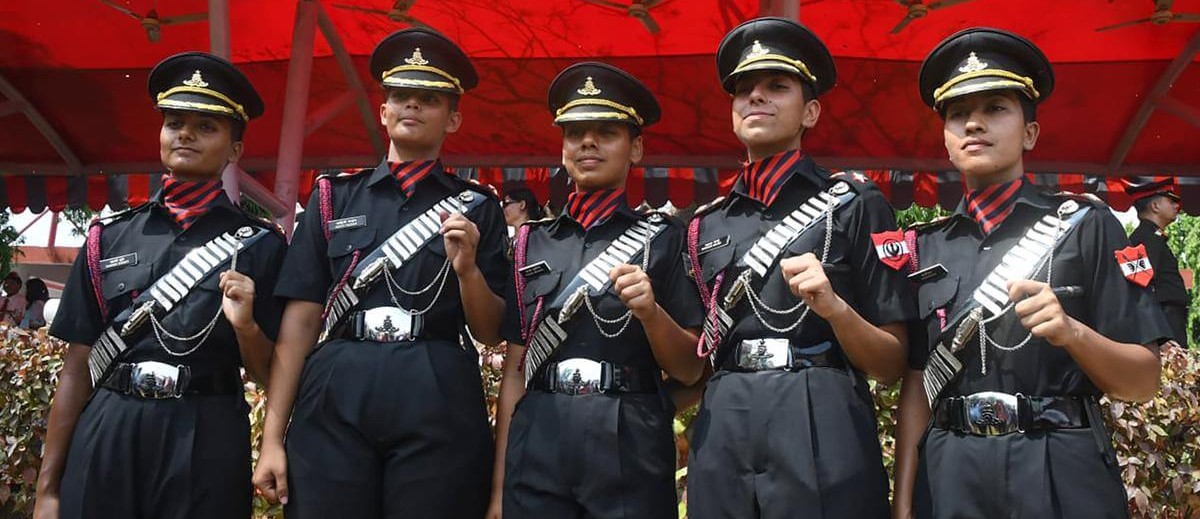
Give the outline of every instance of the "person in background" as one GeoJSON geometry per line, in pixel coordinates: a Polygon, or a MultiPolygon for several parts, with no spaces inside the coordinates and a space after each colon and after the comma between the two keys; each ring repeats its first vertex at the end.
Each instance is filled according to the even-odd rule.
{"type": "Polygon", "coordinates": [[[524,188],[518,188],[509,191],[502,201],[504,215],[507,225],[516,229],[526,222],[540,219],[544,217],[544,213],[534,193],[524,188]]]}
{"type": "Polygon", "coordinates": [[[22,286],[22,281],[19,275],[15,271],[11,271],[4,279],[3,284],[4,295],[0,300],[0,323],[13,325],[19,323],[24,315],[27,304],[26,298],[19,293],[22,286]]]}
{"type": "Polygon", "coordinates": [[[45,326],[46,322],[43,312],[44,306],[49,297],[48,290],[45,283],[40,278],[30,278],[26,286],[26,292],[25,297],[27,301],[27,307],[20,325],[22,328],[35,329],[45,326]]]}
{"type": "Polygon", "coordinates": [[[1142,247],[1144,255],[1149,261],[1153,274],[1149,282],[1170,326],[1173,338],[1181,347],[1188,348],[1188,341],[1186,330],[1189,296],[1179,269],[1177,259],[1168,246],[1166,228],[1180,214],[1180,197],[1172,190],[1173,178],[1159,181],[1142,183],[1128,187],[1126,192],[1134,199],[1133,205],[1137,212],[1140,223],[1130,236],[1130,243],[1136,247],[1142,247]]]}

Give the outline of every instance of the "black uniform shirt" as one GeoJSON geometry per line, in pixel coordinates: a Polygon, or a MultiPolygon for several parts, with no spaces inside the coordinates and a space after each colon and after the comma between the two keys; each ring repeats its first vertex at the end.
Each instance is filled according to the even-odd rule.
{"type": "MultiPolygon", "coordinates": [[[[843,179],[858,193],[849,203],[835,209],[832,236],[827,263],[847,267],[843,271],[826,270],[834,291],[865,319],[875,325],[904,322],[915,316],[912,294],[904,274],[883,264],[876,252],[870,234],[896,230],[894,211],[875,185],[861,176],[843,174],[836,179],[806,156],[790,168],[778,195],[769,207],[748,196],[743,179],[739,179],[728,197],[702,215],[699,243],[716,245],[700,255],[702,281],[711,288],[718,273],[726,272],[718,300],[722,299],[740,272],[737,262],[758,239],[807,200],[843,179]]],[[[730,312],[734,324],[717,353],[720,364],[732,349],[728,347],[745,339],[780,337],[784,335],[763,327],[744,296],[730,312]]],[[[799,300],[791,293],[777,263],[762,281],[755,276],[754,286],[767,304],[776,309],[793,307],[799,300]]],[[[811,311],[802,325],[785,335],[795,344],[806,346],[836,339],[829,324],[811,311]]],[[[811,252],[820,258],[824,247],[826,224],[823,218],[790,244],[780,255],[780,259],[811,252]]],[[[799,312],[788,318],[770,315],[764,311],[764,317],[779,329],[791,324],[799,312]]]]}
{"type": "MultiPolygon", "coordinates": [[[[271,229],[268,234],[238,253],[237,270],[253,279],[255,284],[254,318],[267,337],[275,340],[283,307],[272,295],[286,248],[285,238],[274,226],[247,215],[221,194],[213,207],[186,230],[181,229],[164,205],[161,191],[147,203],[115,216],[105,224],[101,234],[100,256],[102,260],[125,256],[123,266],[102,270],[100,282],[102,295],[107,300],[107,315],[101,315],[89,270],[85,245],[76,258],[63,292],[59,309],[49,333],[65,341],[93,345],[113,319],[130,306],[134,298],[171,270],[192,249],[203,246],[219,235],[235,231],[244,226],[271,229]]],[[[242,364],[234,330],[222,314],[204,344],[185,358],[171,355],[158,343],[148,320],[125,341],[129,348],[121,362],[157,361],[171,364],[188,364],[197,375],[219,371],[234,370],[242,364]]],[[[169,313],[159,319],[166,331],[177,336],[190,336],[202,330],[220,310],[222,296],[218,286],[220,273],[230,268],[228,262],[206,278],[169,313]]],[[[179,344],[164,336],[168,347],[177,352],[190,348],[191,344],[179,344]]]]}
{"type": "MultiPolygon", "coordinates": [[[[974,291],[1037,220],[1054,212],[1065,197],[1044,192],[1026,182],[1017,193],[1013,212],[985,238],[976,222],[966,215],[963,205],[944,221],[919,227],[917,252],[921,269],[941,264],[948,274],[922,283],[918,289],[920,324],[910,333],[910,362],[915,369],[921,369],[940,332],[942,316],[951,319],[959,305],[971,300],[974,291]]],[[[1067,314],[1114,341],[1148,345],[1171,335],[1164,317],[1149,291],[1125,279],[1113,252],[1129,246],[1122,226],[1103,204],[1079,198],[1079,203],[1094,206],[1054,251],[1052,287],[1081,285],[1084,296],[1059,300],[1067,314]]],[[[967,346],[963,373],[943,391],[946,396],[965,395],[983,391],[998,391],[1040,396],[1096,395],[1100,392],[1066,350],[1034,337],[1018,351],[1006,352],[990,346],[987,351],[988,374],[981,374],[978,335],[967,346]]],[[[1011,347],[1026,337],[1027,331],[1010,311],[987,326],[988,335],[1002,346],[1011,347]]],[[[1045,267],[1032,276],[1032,280],[1046,282],[1045,267]]]]}
{"type": "MultiPolygon", "coordinates": [[[[549,268],[527,276],[524,294],[525,320],[522,324],[513,282],[509,284],[508,304],[502,336],[507,341],[524,345],[520,330],[533,319],[537,298],[545,296],[542,316],[555,316],[561,308],[550,304],[585,265],[604,251],[635,222],[647,219],[648,215],[636,213],[621,200],[612,216],[586,230],[564,211],[559,217],[525,224],[531,226],[526,251],[526,266],[545,261],[549,268]]],[[[685,228],[676,218],[663,217],[667,226],[650,244],[650,261],[648,271],[656,301],[681,327],[699,329],[703,320],[700,298],[680,259],[685,246],[685,228]]],[[[584,358],[640,368],[658,368],[646,336],[636,317],[616,339],[602,336],[587,308],[580,306],[565,328],[569,336],[548,362],[572,358],[584,358]]],[[[599,315],[607,320],[615,318],[628,311],[610,284],[603,296],[592,296],[593,305],[599,315]]],[[[621,327],[614,324],[601,324],[610,335],[621,327]]],[[[640,266],[642,256],[638,252],[630,262],[640,266]]]]}
{"type": "Polygon", "coordinates": [[[1142,220],[1139,225],[1129,237],[1131,243],[1135,245],[1142,244],[1144,245],[1154,273],[1151,284],[1157,300],[1163,304],[1188,305],[1189,299],[1182,277],[1179,271],[1177,259],[1168,247],[1166,237],[1161,234],[1157,226],[1150,221],[1142,220]]]}
{"type": "MultiPolygon", "coordinates": [[[[330,292],[349,268],[355,250],[364,258],[375,250],[396,231],[445,198],[469,190],[477,196],[487,196],[486,200],[465,215],[478,226],[480,236],[475,260],[492,292],[503,296],[509,269],[505,253],[507,231],[499,202],[489,190],[446,173],[440,163],[434,165],[434,172],[419,181],[411,199],[404,197],[385,160],[375,169],[331,179],[333,213],[331,221],[343,220],[327,241],[321,225],[320,190],[314,191],[301,218],[282,268],[276,296],[326,304],[330,292]]],[[[421,337],[428,339],[458,340],[465,324],[457,276],[451,267],[440,296],[423,318],[421,337]]],[[[396,283],[405,290],[414,291],[424,288],[437,278],[447,259],[443,238],[438,234],[392,275],[396,283]]],[[[394,305],[386,285],[387,281],[382,275],[357,307],[363,309],[394,305]]],[[[406,309],[421,310],[430,305],[438,289],[436,284],[428,293],[413,297],[393,288],[397,302],[406,309]]]]}

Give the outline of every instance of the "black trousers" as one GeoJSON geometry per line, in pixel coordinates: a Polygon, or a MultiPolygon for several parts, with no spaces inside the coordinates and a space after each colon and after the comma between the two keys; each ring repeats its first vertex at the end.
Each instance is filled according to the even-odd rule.
{"type": "Polygon", "coordinates": [[[242,395],[213,396],[160,400],[145,400],[100,389],[81,415],[74,432],[60,489],[60,517],[64,519],[86,518],[167,519],[250,518],[252,496],[248,407],[242,395]]]}
{"type": "Polygon", "coordinates": [[[676,459],[672,426],[674,410],[667,399],[657,394],[593,395],[571,396],[532,391],[518,403],[511,423],[505,465],[503,514],[506,519],[675,519],[677,514],[674,474],[676,459]]]}
{"type": "Polygon", "coordinates": [[[1019,433],[989,437],[975,436],[931,428],[920,445],[919,467],[914,496],[915,517],[922,519],[1123,519],[1128,517],[1125,492],[1112,451],[1102,447],[1091,429],[1066,429],[1049,432],[1019,433]]]}
{"type": "Polygon", "coordinates": [[[839,369],[811,368],[797,372],[767,371],[751,373],[720,371],[709,381],[696,422],[688,473],[688,510],[690,519],[816,518],[831,519],[886,519],[889,515],[887,476],[883,466],[872,401],[860,378],[839,369]]]}
{"type": "Polygon", "coordinates": [[[1167,304],[1161,305],[1169,324],[1174,338],[1182,347],[1188,348],[1190,343],[1187,333],[1187,327],[1188,309],[1187,305],[1167,304]]]}
{"type": "Polygon", "coordinates": [[[484,516],[490,497],[493,445],[485,407],[476,352],[447,341],[423,341],[412,343],[387,343],[332,340],[307,359],[286,441],[289,470],[289,502],[284,511],[288,519],[327,518],[479,518],[484,516]]]}

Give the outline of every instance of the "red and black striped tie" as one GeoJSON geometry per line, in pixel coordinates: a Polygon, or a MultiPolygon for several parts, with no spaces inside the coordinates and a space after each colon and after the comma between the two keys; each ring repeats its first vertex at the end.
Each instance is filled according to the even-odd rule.
{"type": "Polygon", "coordinates": [[[176,179],[168,175],[164,175],[162,188],[164,204],[176,222],[185,230],[194,223],[214,205],[223,194],[223,185],[221,181],[185,181],[176,179]]]}
{"type": "Polygon", "coordinates": [[[802,159],[803,153],[799,150],[789,150],[744,166],[741,173],[743,183],[749,196],[769,207],[776,198],[788,178],[787,173],[802,159]]]}
{"type": "Polygon", "coordinates": [[[399,183],[400,187],[406,198],[411,198],[416,189],[416,184],[425,178],[432,172],[438,169],[434,167],[440,163],[436,160],[420,160],[416,161],[396,162],[388,162],[393,174],[399,183]]]}
{"type": "Polygon", "coordinates": [[[565,209],[568,215],[580,224],[585,230],[604,221],[615,212],[619,205],[625,203],[625,189],[606,189],[594,191],[575,191],[568,195],[565,209]]]}
{"type": "Polygon", "coordinates": [[[1004,183],[992,185],[966,193],[966,207],[968,215],[978,223],[985,234],[989,233],[1003,222],[1013,211],[1017,194],[1023,183],[1023,179],[1018,179],[1004,183]]]}

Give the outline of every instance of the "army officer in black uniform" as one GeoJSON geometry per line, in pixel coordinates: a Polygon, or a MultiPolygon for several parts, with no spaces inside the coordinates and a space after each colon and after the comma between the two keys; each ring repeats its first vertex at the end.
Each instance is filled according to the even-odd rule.
{"type": "Polygon", "coordinates": [[[377,167],[322,177],[308,204],[285,261],[276,294],[288,300],[269,391],[263,450],[254,483],[271,500],[283,501],[288,519],[340,517],[481,517],[487,508],[493,456],[476,352],[467,331],[484,344],[496,344],[504,307],[502,298],[510,269],[505,254],[507,232],[499,201],[487,188],[461,180],[446,171],[439,159],[441,144],[463,124],[458,98],[478,83],[476,72],[464,52],[440,33],[415,27],[391,34],[376,47],[371,58],[371,72],[387,91],[379,115],[391,141],[389,153],[377,167]]]}
{"type": "Polygon", "coordinates": [[[703,363],[693,352],[702,316],[699,299],[683,265],[684,225],[663,214],[632,212],[624,193],[629,168],[643,157],[643,129],[659,120],[661,111],[651,92],[640,81],[621,70],[603,63],[587,62],[569,66],[553,81],[548,94],[550,111],[563,133],[563,164],[575,186],[560,217],[523,224],[514,243],[514,278],[503,334],[508,345],[498,418],[496,482],[489,518],[525,518],[676,518],[675,455],[672,426],[675,409],[663,388],[663,373],[683,384],[695,383],[703,373],[703,363]]]}
{"type": "Polygon", "coordinates": [[[287,242],[275,226],[244,213],[226,197],[220,181],[223,170],[242,155],[245,124],[262,113],[263,104],[250,82],[226,60],[194,51],[170,57],[153,68],[148,82],[151,99],[164,116],[159,136],[162,165],[169,170],[161,190],[147,203],[93,222],[67,282],[51,334],[70,343],[50,416],[35,510],[36,518],[174,518],[207,517],[249,518],[251,511],[249,419],[239,367],[258,381],[265,381],[282,308],[271,296],[287,242]]]}
{"type": "Polygon", "coordinates": [[[1173,340],[1185,348],[1189,345],[1186,328],[1190,298],[1180,272],[1177,259],[1167,244],[1167,226],[1175,220],[1181,210],[1180,197],[1172,189],[1173,179],[1139,183],[1128,188],[1127,193],[1134,198],[1133,205],[1141,222],[1130,236],[1130,241],[1135,247],[1141,245],[1152,270],[1150,285],[1171,327],[1173,340]]]}
{"type": "Polygon", "coordinates": [[[957,33],[939,44],[926,59],[919,74],[922,99],[942,116],[946,149],[953,164],[963,174],[968,192],[950,217],[917,227],[915,251],[920,320],[914,327],[912,370],[904,379],[898,440],[897,516],[927,518],[1126,518],[1126,494],[1096,400],[1106,392],[1112,398],[1143,401],[1157,393],[1159,374],[1158,344],[1171,334],[1151,295],[1140,281],[1145,272],[1122,273],[1131,251],[1121,226],[1104,205],[1092,197],[1046,193],[1025,181],[1022,157],[1038,140],[1037,106],[1050,95],[1055,82],[1049,61],[1032,42],[1006,31],[978,27],[957,33]]]}
{"type": "Polygon", "coordinates": [[[726,35],[716,55],[723,88],[732,95],[733,130],[746,147],[749,160],[728,197],[698,211],[689,229],[688,258],[708,311],[700,348],[717,369],[707,386],[696,422],[688,475],[689,516],[697,519],[764,517],[880,518],[888,515],[888,489],[866,376],[890,383],[902,375],[906,350],[905,322],[915,314],[901,269],[905,251],[892,209],[877,188],[860,174],[832,174],[817,165],[802,147],[802,139],[822,115],[819,97],[835,85],[835,67],[827,48],[809,29],[787,19],[765,18],[745,22],[726,35]]]}

